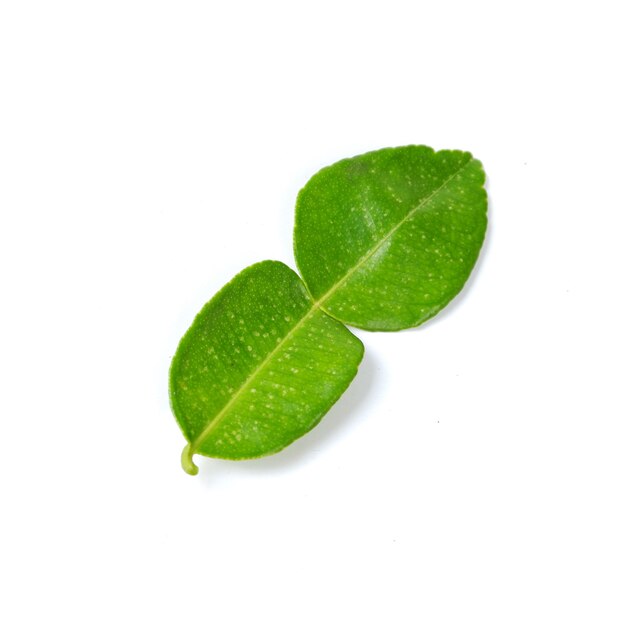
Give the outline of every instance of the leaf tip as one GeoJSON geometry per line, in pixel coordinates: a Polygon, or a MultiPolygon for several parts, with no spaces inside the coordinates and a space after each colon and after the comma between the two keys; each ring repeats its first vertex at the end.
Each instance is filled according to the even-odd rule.
{"type": "Polygon", "coordinates": [[[198,468],[193,461],[193,451],[191,443],[188,443],[184,448],[181,457],[181,462],[183,470],[190,475],[197,475],[198,471],[198,468]]]}

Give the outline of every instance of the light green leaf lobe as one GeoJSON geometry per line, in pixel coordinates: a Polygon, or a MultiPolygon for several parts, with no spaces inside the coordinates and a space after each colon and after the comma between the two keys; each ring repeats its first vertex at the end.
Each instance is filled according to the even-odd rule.
{"type": "Polygon", "coordinates": [[[183,468],[193,475],[197,470],[192,459],[194,453],[229,459],[255,458],[278,451],[314,427],[347,387],[355,375],[363,354],[363,344],[344,326],[324,313],[310,297],[299,277],[283,263],[265,260],[242,271],[203,308],[181,342],[172,363],[170,374],[170,396],[173,411],[189,443],[182,456],[183,468]]]}

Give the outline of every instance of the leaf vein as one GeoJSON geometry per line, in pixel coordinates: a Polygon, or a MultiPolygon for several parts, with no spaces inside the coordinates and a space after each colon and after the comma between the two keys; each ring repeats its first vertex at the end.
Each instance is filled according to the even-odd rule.
{"type": "Polygon", "coordinates": [[[318,298],[317,303],[321,306],[344,284],[348,281],[350,277],[364,265],[389,239],[399,228],[412,219],[415,214],[422,209],[435,197],[441,192],[469,166],[475,159],[470,159],[456,172],[450,176],[438,187],[412,209],[394,226],[371,248],[343,275],[331,288],[318,298]]]}

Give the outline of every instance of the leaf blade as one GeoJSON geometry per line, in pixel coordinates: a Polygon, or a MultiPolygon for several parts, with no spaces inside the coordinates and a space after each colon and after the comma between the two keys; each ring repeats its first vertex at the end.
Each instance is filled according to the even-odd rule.
{"type": "Polygon", "coordinates": [[[328,313],[345,323],[368,330],[397,330],[421,324],[440,310],[462,289],[476,261],[485,235],[487,200],[484,185],[485,177],[481,164],[467,152],[453,151],[436,152],[425,146],[406,146],[401,148],[387,148],[341,161],[323,169],[311,178],[298,195],[294,233],[294,249],[297,265],[310,292],[328,313]]]}
{"type": "Polygon", "coordinates": [[[183,467],[189,472],[195,472],[191,457],[195,453],[227,459],[247,459],[275,453],[314,427],[340,396],[354,377],[363,354],[363,344],[344,326],[327,315],[312,301],[299,277],[283,263],[265,260],[242,271],[203,308],[180,343],[170,369],[170,396],[173,411],[189,444],[183,455],[183,467]]]}

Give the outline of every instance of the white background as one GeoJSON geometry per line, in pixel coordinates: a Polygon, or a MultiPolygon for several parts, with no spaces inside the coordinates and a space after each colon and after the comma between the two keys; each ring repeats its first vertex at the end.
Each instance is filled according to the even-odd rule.
{"type": "Polygon", "coordinates": [[[21,0],[0,3],[0,121],[1,413],[0,620],[6,624],[57,623],[266,623],[521,624],[626,624],[626,453],[624,244],[626,143],[624,72],[626,48],[620,2],[393,2],[188,2],[182,1],[32,2],[21,0]],[[367,349],[357,380],[316,430],[276,456],[240,464],[197,458],[201,473],[192,479],[178,465],[184,440],[169,410],[166,375],[176,344],[202,305],[243,267],[268,257],[294,265],[291,242],[294,199],[300,187],[322,166],[365,151],[410,143],[469,150],[484,163],[488,176],[490,230],[479,264],[464,293],[437,318],[419,329],[393,334],[358,333],[367,349]]]}

